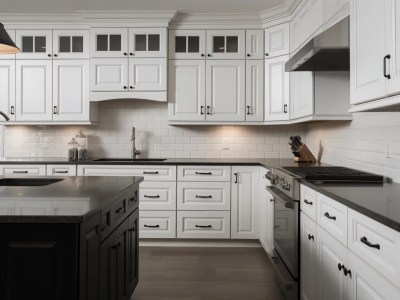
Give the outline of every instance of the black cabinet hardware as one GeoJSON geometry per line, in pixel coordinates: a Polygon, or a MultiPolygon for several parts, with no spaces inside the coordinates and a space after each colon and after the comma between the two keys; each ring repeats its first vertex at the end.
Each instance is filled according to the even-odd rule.
{"type": "Polygon", "coordinates": [[[387,74],[387,69],[386,67],[387,63],[387,59],[390,63],[391,55],[389,54],[385,56],[383,61],[384,67],[384,77],[388,79],[391,79],[391,75],[389,74],[387,74]]]}
{"type": "Polygon", "coordinates": [[[274,199],[270,199],[270,202],[275,202],[275,200],[274,199]]]}
{"type": "Polygon", "coordinates": [[[125,56],[127,56],[129,54],[125,52],[124,55],[125,56]]]}
{"type": "Polygon", "coordinates": [[[207,112],[206,110],[207,115],[211,115],[211,107],[209,106],[205,107],[207,108],[207,112]]]}
{"type": "Polygon", "coordinates": [[[238,173],[234,173],[235,178],[235,182],[233,183],[238,183],[238,173]]]}
{"type": "Polygon", "coordinates": [[[136,202],[137,200],[137,196],[134,196],[130,198],[129,201],[130,202],[136,202]]]}
{"type": "Polygon", "coordinates": [[[203,115],[204,115],[204,106],[201,106],[200,109],[200,114],[203,115]]]}
{"type": "Polygon", "coordinates": [[[117,214],[118,214],[123,211],[123,209],[125,208],[121,207],[119,208],[114,212],[117,214]]]}
{"type": "Polygon", "coordinates": [[[144,195],[145,198],[160,198],[160,195],[144,195]]]}
{"type": "Polygon", "coordinates": [[[134,53],[131,52],[130,54],[129,52],[130,56],[134,56],[134,53]]]}
{"type": "Polygon", "coordinates": [[[59,174],[68,174],[68,171],[54,171],[54,173],[59,174]]]}
{"type": "Polygon", "coordinates": [[[13,106],[11,106],[10,113],[12,115],[16,114],[15,113],[15,107],[13,106]]]}
{"type": "Polygon", "coordinates": [[[247,54],[247,57],[251,57],[251,54],[247,54]]]}
{"type": "Polygon", "coordinates": [[[123,86],[123,89],[127,89],[127,86],[123,86]]]}
{"type": "Polygon", "coordinates": [[[13,171],[14,174],[26,174],[29,172],[25,170],[26,171],[13,171]]]}
{"type": "Polygon", "coordinates": [[[58,57],[58,54],[54,54],[54,57],[58,57]]]}
{"type": "Polygon", "coordinates": [[[159,172],[157,171],[143,171],[143,174],[147,175],[146,174],[148,175],[153,174],[151,175],[159,174],[159,172]]]}
{"type": "Polygon", "coordinates": [[[121,244],[119,241],[118,243],[114,245],[110,248],[115,249],[116,249],[120,248],[121,244]]]}
{"type": "Polygon", "coordinates": [[[351,270],[344,267],[344,270],[343,271],[345,276],[349,275],[350,279],[352,276],[351,270]]]}
{"type": "Polygon", "coordinates": [[[372,244],[372,243],[368,241],[367,237],[363,236],[360,240],[362,240],[360,241],[369,247],[374,248],[375,248],[379,250],[380,250],[380,245],[378,244],[372,244]]]}
{"type": "Polygon", "coordinates": [[[269,56],[269,53],[265,53],[265,56],[269,56]]]}
{"type": "Polygon", "coordinates": [[[340,263],[338,263],[338,270],[341,271],[342,271],[343,268],[344,270],[344,265],[340,263]]]}
{"type": "Polygon", "coordinates": [[[57,112],[57,106],[54,106],[53,109],[53,114],[55,114],[56,116],[57,112]]]}
{"type": "Polygon", "coordinates": [[[206,196],[196,195],[195,198],[204,199],[209,199],[213,197],[210,195],[206,196]]]}
{"type": "Polygon", "coordinates": [[[195,227],[200,228],[212,228],[212,225],[195,225],[195,227]]]}
{"type": "Polygon", "coordinates": [[[284,106],[284,113],[288,113],[287,109],[288,107],[288,106],[286,103],[284,106]]]}
{"type": "Polygon", "coordinates": [[[128,228],[128,231],[133,232],[136,230],[135,227],[131,227],[133,228],[128,228]]]}
{"type": "Polygon", "coordinates": [[[327,212],[325,212],[324,215],[326,217],[329,219],[336,220],[336,216],[329,216],[331,215],[327,212]]]}
{"type": "Polygon", "coordinates": [[[251,111],[250,110],[251,107],[249,106],[247,106],[247,115],[251,115],[251,111]]]}
{"type": "Polygon", "coordinates": [[[211,54],[207,54],[207,57],[211,57],[211,54]]]}
{"type": "Polygon", "coordinates": [[[195,172],[196,175],[212,175],[212,172],[195,172]]]}
{"type": "Polygon", "coordinates": [[[133,89],[134,89],[134,86],[131,86],[128,88],[133,89]]]}
{"type": "Polygon", "coordinates": [[[311,240],[311,238],[314,242],[314,236],[310,234],[308,234],[308,239],[311,240]]]}
{"type": "Polygon", "coordinates": [[[149,228],[158,228],[161,226],[159,225],[144,225],[144,227],[149,228]]]}
{"type": "Polygon", "coordinates": [[[201,54],[201,57],[205,57],[205,54],[201,54]]]}
{"type": "Polygon", "coordinates": [[[313,202],[309,201],[306,199],[302,202],[306,203],[304,204],[313,205],[313,202]]]}
{"type": "Polygon", "coordinates": [[[48,54],[48,57],[52,57],[52,55],[50,54],[48,54]]]}

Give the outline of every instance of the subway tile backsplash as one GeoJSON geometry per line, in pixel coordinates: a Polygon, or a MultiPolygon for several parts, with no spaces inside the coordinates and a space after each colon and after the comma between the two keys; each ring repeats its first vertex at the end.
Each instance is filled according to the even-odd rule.
{"type": "Polygon", "coordinates": [[[288,143],[289,135],[298,134],[305,136],[305,125],[277,126],[169,126],[167,119],[167,104],[138,100],[114,100],[99,103],[99,125],[91,126],[9,126],[4,128],[4,157],[67,157],[68,142],[77,134],[80,128],[88,136],[89,148],[89,155],[93,157],[131,157],[131,127],[136,126],[136,144],[141,153],[140,157],[162,158],[285,158],[292,157],[288,143]],[[230,150],[222,150],[226,141],[230,150]]]}

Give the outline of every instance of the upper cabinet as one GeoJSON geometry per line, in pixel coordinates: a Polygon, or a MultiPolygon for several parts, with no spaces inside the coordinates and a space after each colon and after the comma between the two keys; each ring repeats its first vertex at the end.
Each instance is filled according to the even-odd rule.
{"type": "Polygon", "coordinates": [[[89,59],[89,30],[53,30],[53,57],[56,59],[89,59]]]}
{"type": "Polygon", "coordinates": [[[167,28],[129,28],[129,54],[130,56],[142,58],[147,57],[167,57],[166,49],[167,28]]]}
{"type": "Polygon", "coordinates": [[[263,59],[264,57],[264,44],[263,31],[261,30],[246,30],[246,59],[263,59]]]}
{"type": "Polygon", "coordinates": [[[245,59],[245,30],[207,30],[207,59],[245,59]]]}
{"type": "Polygon", "coordinates": [[[0,111],[2,111],[9,115],[11,121],[15,121],[15,64],[15,60],[0,60],[0,111]]]}
{"type": "Polygon", "coordinates": [[[22,51],[16,55],[16,59],[50,59],[53,57],[52,40],[52,30],[16,30],[16,44],[22,51]]]}
{"type": "Polygon", "coordinates": [[[340,20],[343,16],[349,13],[349,0],[325,0],[324,3],[324,23],[328,25],[333,24],[337,21],[335,20],[340,20]]]}
{"type": "Polygon", "coordinates": [[[265,29],[265,58],[272,58],[278,56],[289,54],[289,23],[284,23],[282,24],[265,29]]]}
{"type": "Polygon", "coordinates": [[[169,30],[169,59],[201,59],[205,58],[206,32],[205,30],[169,30]]]}
{"type": "Polygon", "coordinates": [[[128,53],[128,28],[92,28],[90,33],[91,57],[127,57],[128,53]]]}

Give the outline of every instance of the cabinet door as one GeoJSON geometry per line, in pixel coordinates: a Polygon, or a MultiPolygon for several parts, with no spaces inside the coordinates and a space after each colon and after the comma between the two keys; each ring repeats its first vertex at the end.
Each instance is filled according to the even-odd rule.
{"type": "Polygon", "coordinates": [[[128,28],[92,28],[90,34],[90,47],[91,57],[123,57],[128,55],[128,28]]]}
{"type": "Polygon", "coordinates": [[[290,72],[290,118],[294,119],[311,115],[314,113],[314,76],[312,72],[290,72]]]}
{"type": "Polygon", "coordinates": [[[245,30],[208,30],[207,33],[207,59],[245,59],[245,30]]]}
{"type": "Polygon", "coordinates": [[[385,86],[387,80],[384,75],[384,57],[388,54],[385,50],[385,4],[388,1],[362,0],[352,0],[351,11],[351,31],[350,38],[351,68],[350,72],[351,76],[351,104],[355,104],[385,96],[385,86]]]}
{"type": "Polygon", "coordinates": [[[205,47],[206,31],[202,30],[169,30],[169,59],[204,59],[206,50],[205,47]]]}
{"type": "MultiPolygon", "coordinates": [[[[1,55],[0,56],[0,60],[11,59],[15,59],[16,55],[14,54],[3,54],[1,55]]],[[[10,30],[6,29],[6,31],[10,37],[13,41],[16,41],[16,31],[14,30],[10,30]]]]}
{"type": "MultiPolygon", "coordinates": [[[[261,184],[260,207],[261,207],[260,212],[260,241],[265,250],[268,254],[272,255],[274,247],[273,245],[274,211],[274,200],[272,195],[266,190],[266,186],[263,184],[261,184]]],[[[265,179],[265,173],[264,176],[265,179]]]]}
{"type": "Polygon", "coordinates": [[[289,57],[288,55],[282,56],[265,60],[265,121],[289,120],[289,73],[285,71],[285,64],[289,57]]]}
{"type": "Polygon", "coordinates": [[[89,60],[59,60],[53,62],[53,121],[89,121],[89,60]]]}
{"type": "Polygon", "coordinates": [[[53,30],[53,50],[55,59],[67,59],[72,58],[74,59],[89,58],[89,30],[53,30]]]}
{"type": "Polygon", "coordinates": [[[204,60],[169,60],[169,73],[168,102],[169,120],[186,121],[205,121],[205,62],[204,60]]]}
{"type": "Polygon", "coordinates": [[[128,58],[115,58],[107,59],[101,58],[99,59],[90,59],[90,87],[91,91],[127,91],[128,87],[128,58]]]}
{"type": "MultiPolygon", "coordinates": [[[[6,113],[10,118],[10,120],[15,121],[15,60],[0,60],[0,111],[6,113]]],[[[6,120],[1,119],[2,122],[6,120]]]]}
{"type": "Polygon", "coordinates": [[[232,167],[233,176],[232,179],[231,208],[231,238],[236,239],[259,239],[259,197],[260,199],[259,190],[259,167],[243,166],[232,167]]]}
{"type": "Polygon", "coordinates": [[[246,59],[263,59],[264,57],[264,35],[262,30],[246,30],[246,59]]]}
{"type": "Polygon", "coordinates": [[[166,47],[167,43],[166,39],[167,35],[167,28],[129,28],[129,55],[136,57],[167,57],[166,47]]]}
{"type": "Polygon", "coordinates": [[[206,89],[206,121],[244,121],[245,117],[245,61],[241,60],[220,60],[218,61],[208,61],[207,64],[206,76],[207,80],[206,89]]]}
{"type": "Polygon", "coordinates": [[[400,2],[392,0],[387,10],[386,21],[389,22],[386,27],[387,29],[386,43],[387,53],[391,55],[390,60],[390,72],[391,78],[386,83],[386,94],[395,94],[400,92],[400,2]]]}
{"type": "Polygon", "coordinates": [[[135,209],[137,210],[131,214],[128,219],[127,245],[127,291],[126,295],[129,300],[138,283],[139,273],[139,223],[138,225],[139,217],[139,209],[135,209]]]}
{"type": "Polygon", "coordinates": [[[333,300],[343,300],[347,299],[348,279],[349,277],[344,275],[344,270],[342,266],[349,269],[347,262],[347,248],[344,246],[318,225],[317,232],[318,239],[317,242],[317,249],[318,253],[317,256],[318,260],[317,271],[318,276],[317,293],[316,299],[333,300]],[[341,270],[338,269],[340,265],[341,270]]]}
{"type": "Polygon", "coordinates": [[[51,121],[53,113],[52,106],[52,60],[16,60],[16,121],[51,121]]]}
{"type": "Polygon", "coordinates": [[[246,121],[263,121],[264,117],[264,60],[247,60],[246,63],[246,121]]]}
{"type": "Polygon", "coordinates": [[[300,35],[300,18],[299,14],[297,14],[290,23],[290,52],[295,52],[299,46],[300,46],[302,37],[300,35]]]}
{"type": "Polygon", "coordinates": [[[167,85],[167,58],[156,58],[152,59],[144,58],[137,58],[131,59],[130,57],[129,62],[129,91],[166,91],[167,85]]]}
{"type": "Polygon", "coordinates": [[[265,57],[270,58],[278,56],[285,55],[289,53],[289,23],[285,23],[265,29],[265,57]]]}
{"type": "Polygon", "coordinates": [[[51,59],[53,55],[52,46],[52,30],[16,30],[16,44],[22,51],[16,55],[16,59],[51,59]]]}
{"type": "Polygon", "coordinates": [[[317,278],[316,274],[317,268],[317,262],[316,223],[308,217],[303,213],[301,213],[300,220],[300,268],[301,272],[300,279],[301,280],[300,287],[300,299],[305,300],[312,300],[317,299],[316,296],[317,278]]]}

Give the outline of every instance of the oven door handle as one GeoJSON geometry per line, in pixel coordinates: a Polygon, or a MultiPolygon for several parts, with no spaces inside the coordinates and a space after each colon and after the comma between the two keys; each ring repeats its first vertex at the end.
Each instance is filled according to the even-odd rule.
{"type": "Polygon", "coordinates": [[[295,203],[291,198],[287,196],[283,193],[274,187],[272,186],[268,186],[267,189],[272,195],[275,198],[275,204],[277,200],[281,202],[284,202],[285,207],[287,208],[294,209],[295,207],[295,203]]]}

